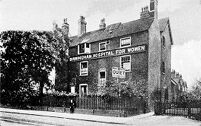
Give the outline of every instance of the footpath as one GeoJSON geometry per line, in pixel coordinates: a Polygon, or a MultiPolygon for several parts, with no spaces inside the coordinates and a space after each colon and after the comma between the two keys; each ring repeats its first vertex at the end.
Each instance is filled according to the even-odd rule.
{"type": "Polygon", "coordinates": [[[53,112],[45,111],[25,110],[11,109],[7,108],[0,108],[0,115],[1,117],[2,113],[10,113],[21,114],[37,116],[44,116],[48,117],[61,118],[75,120],[87,121],[103,123],[118,124],[122,124],[140,126],[183,126],[201,126],[201,122],[199,121],[188,119],[184,117],[174,116],[155,116],[153,112],[152,112],[145,114],[138,115],[130,117],[116,117],[102,116],[92,115],[80,114],[72,113],[74,114],[66,113],[53,112]]]}

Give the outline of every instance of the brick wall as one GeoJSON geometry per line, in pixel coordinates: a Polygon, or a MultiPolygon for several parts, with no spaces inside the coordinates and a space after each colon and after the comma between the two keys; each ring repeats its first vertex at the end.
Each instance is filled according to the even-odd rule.
{"type": "Polygon", "coordinates": [[[169,29],[169,25],[167,25],[164,31],[165,32],[160,33],[162,34],[160,35],[165,37],[165,46],[164,48],[162,44],[161,46],[162,52],[162,56],[161,58],[164,63],[165,61],[165,72],[166,73],[162,74],[161,79],[161,83],[162,87],[167,87],[168,89],[168,100],[172,100],[172,94],[173,90],[171,90],[171,42],[169,29]]]}
{"type": "MultiPolygon", "coordinates": [[[[77,82],[76,89],[77,93],[79,90],[79,84],[88,84],[88,90],[89,94],[93,94],[97,92],[98,77],[98,73],[100,68],[105,68],[106,70],[106,79],[111,81],[115,81],[117,79],[112,77],[112,67],[120,67],[120,56],[112,56],[114,57],[109,57],[103,58],[86,60],[88,61],[88,76],[79,76],[80,68],[80,61],[70,63],[70,73],[71,78],[76,76],[76,84],[77,82]]],[[[132,81],[137,82],[142,80],[147,83],[148,79],[148,55],[147,48],[145,52],[136,53],[131,55],[131,72],[126,73],[126,78],[124,79],[119,79],[119,82],[128,81],[132,81]]],[[[135,34],[124,36],[121,37],[121,38],[129,36],[131,36],[131,46],[135,46],[145,44],[149,43],[148,42],[148,31],[143,31],[145,32],[140,32],[135,34]]],[[[116,37],[118,38],[114,38],[110,39],[110,42],[109,49],[116,49],[120,47],[120,37],[116,37]]],[[[104,41],[99,41],[101,42],[95,42],[91,44],[91,53],[98,52],[99,50],[99,43],[104,41]]],[[[77,46],[75,47],[71,47],[70,50],[70,56],[76,56],[77,52],[77,46]]]]}
{"type": "Polygon", "coordinates": [[[160,83],[161,79],[161,49],[160,32],[158,22],[158,20],[154,20],[154,21],[151,26],[149,30],[149,40],[148,63],[148,86],[149,102],[148,100],[149,108],[152,109],[153,109],[153,101],[151,99],[151,94],[152,94],[154,90],[156,90],[161,87],[160,83]]]}

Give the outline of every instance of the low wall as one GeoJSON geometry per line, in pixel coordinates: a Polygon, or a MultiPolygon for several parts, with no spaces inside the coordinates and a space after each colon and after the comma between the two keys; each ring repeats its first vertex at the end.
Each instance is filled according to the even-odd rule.
{"type": "MultiPolygon", "coordinates": [[[[74,110],[75,113],[84,114],[99,115],[107,116],[122,117],[126,117],[135,115],[143,113],[142,111],[138,111],[133,109],[134,110],[128,109],[130,110],[110,110],[96,109],[92,110],[94,109],[85,109],[75,108],[75,112],[74,110]]],[[[70,109],[69,108],[61,107],[55,107],[39,106],[32,106],[32,109],[37,110],[45,111],[60,112],[62,113],[67,112],[65,113],[70,113],[70,109]]]]}

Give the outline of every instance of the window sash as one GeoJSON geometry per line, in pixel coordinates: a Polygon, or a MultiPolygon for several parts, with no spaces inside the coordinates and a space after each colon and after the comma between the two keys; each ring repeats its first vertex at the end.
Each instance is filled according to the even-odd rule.
{"type": "Polygon", "coordinates": [[[125,69],[126,72],[129,72],[131,69],[131,56],[130,55],[128,56],[124,56],[120,57],[121,59],[121,61],[120,64],[121,62],[120,67],[124,69],[125,69]]]}
{"type": "Polygon", "coordinates": [[[120,47],[126,47],[131,46],[131,37],[124,37],[126,38],[121,38],[120,41],[120,47]]]}
{"type": "Polygon", "coordinates": [[[83,44],[79,44],[78,47],[78,54],[90,53],[90,44],[88,43],[81,43],[83,44]]]}
{"type": "Polygon", "coordinates": [[[88,62],[86,61],[82,62],[80,62],[80,76],[87,76],[88,74],[88,62]]]}
{"type": "Polygon", "coordinates": [[[100,43],[99,46],[99,51],[105,51],[106,49],[106,43],[104,42],[102,43],[100,43]]]}

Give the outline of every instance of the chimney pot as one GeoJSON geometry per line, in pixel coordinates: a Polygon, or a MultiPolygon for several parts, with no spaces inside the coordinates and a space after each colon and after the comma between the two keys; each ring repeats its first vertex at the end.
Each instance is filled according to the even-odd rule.
{"type": "Polygon", "coordinates": [[[104,18],[102,19],[101,20],[99,25],[99,29],[105,29],[106,27],[105,18],[104,18]]]}
{"type": "Polygon", "coordinates": [[[86,26],[87,22],[85,21],[85,17],[84,16],[80,16],[80,18],[78,22],[78,35],[82,35],[82,34],[86,33],[86,26]]]}
{"type": "Polygon", "coordinates": [[[62,30],[64,34],[64,35],[68,35],[69,31],[69,24],[67,22],[67,18],[64,18],[62,26],[62,30]]]}

